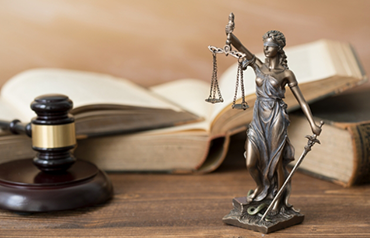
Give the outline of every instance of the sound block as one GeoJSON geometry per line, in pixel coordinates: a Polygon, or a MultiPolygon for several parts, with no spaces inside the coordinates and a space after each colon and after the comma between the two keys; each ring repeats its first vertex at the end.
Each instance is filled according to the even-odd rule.
{"type": "MultiPolygon", "coordinates": [[[[260,212],[255,215],[249,215],[247,211],[251,208],[253,210],[261,204],[260,202],[255,202],[247,203],[247,197],[233,198],[233,208],[228,215],[224,216],[222,220],[226,224],[261,232],[266,234],[295,225],[302,223],[304,219],[304,215],[296,211],[292,208],[286,208],[282,209],[280,213],[272,217],[267,216],[264,220],[260,220],[263,214],[267,207],[260,212]]],[[[266,202],[269,204],[272,201],[270,200],[266,202]]]]}
{"type": "Polygon", "coordinates": [[[0,208],[18,212],[46,212],[73,209],[90,206],[105,202],[113,196],[113,187],[107,175],[93,164],[89,162],[81,160],[77,160],[69,170],[57,173],[51,173],[41,172],[33,163],[33,159],[25,159],[5,163],[0,165],[0,208]]]}

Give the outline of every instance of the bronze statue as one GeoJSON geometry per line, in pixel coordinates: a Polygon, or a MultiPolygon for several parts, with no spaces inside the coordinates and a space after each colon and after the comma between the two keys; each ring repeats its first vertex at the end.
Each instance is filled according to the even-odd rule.
{"type": "Polygon", "coordinates": [[[314,122],[311,111],[301,92],[294,74],[288,67],[287,58],[284,51],[286,43],[285,37],[280,31],[272,30],[267,32],[263,37],[263,51],[266,58],[264,62],[253,55],[238,39],[233,33],[234,25],[234,16],[230,13],[229,23],[226,27],[227,40],[224,49],[226,55],[233,45],[242,56],[238,59],[243,70],[249,66],[253,68],[256,76],[256,98],[253,115],[253,119],[249,126],[245,148],[245,156],[247,168],[256,183],[257,187],[249,192],[247,197],[233,199],[234,209],[222,219],[225,223],[267,233],[302,222],[304,216],[292,208],[288,201],[291,189],[289,173],[287,169],[288,163],[294,160],[294,149],[289,140],[287,133],[287,129],[289,125],[289,118],[286,111],[287,106],[283,100],[285,93],[285,86],[288,85],[301,107],[308,120],[314,135],[308,138],[310,145],[302,156],[297,167],[314,143],[320,143],[316,138],[321,132],[321,127],[314,122]]]}

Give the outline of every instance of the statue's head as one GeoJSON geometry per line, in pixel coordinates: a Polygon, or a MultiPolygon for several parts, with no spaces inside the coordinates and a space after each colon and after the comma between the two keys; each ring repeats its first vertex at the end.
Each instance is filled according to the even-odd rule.
{"type": "Polygon", "coordinates": [[[284,48],[286,44],[286,40],[284,34],[279,31],[275,30],[270,30],[264,34],[263,39],[264,43],[269,43],[274,44],[282,49],[283,48],[284,48]]]}
{"type": "Polygon", "coordinates": [[[273,58],[277,56],[278,54],[280,57],[280,63],[286,68],[288,68],[287,63],[286,57],[285,53],[283,49],[284,48],[286,44],[286,40],[284,34],[279,31],[275,30],[270,30],[263,35],[264,47],[264,52],[267,59],[273,58]]]}

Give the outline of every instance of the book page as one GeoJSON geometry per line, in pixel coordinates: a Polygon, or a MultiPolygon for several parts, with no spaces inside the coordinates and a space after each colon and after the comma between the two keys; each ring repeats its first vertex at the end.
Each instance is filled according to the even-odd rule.
{"type": "MultiPolygon", "coordinates": [[[[19,112],[12,107],[6,102],[0,98],[0,120],[2,120],[11,121],[15,119],[19,119],[20,117],[19,112]]],[[[23,121],[22,122],[28,123],[29,121],[32,118],[29,118],[29,120],[23,121]]]]}
{"type": "Polygon", "coordinates": [[[200,80],[192,79],[182,79],[163,84],[157,85],[150,88],[150,90],[164,98],[170,101],[184,109],[197,115],[204,118],[204,121],[167,129],[168,130],[186,130],[195,129],[210,130],[210,118],[212,111],[212,105],[204,101],[208,97],[210,88],[209,84],[200,80]]]}
{"type": "MultiPolygon", "coordinates": [[[[300,84],[311,82],[333,76],[337,73],[331,58],[329,49],[328,49],[326,40],[321,40],[312,43],[291,47],[287,47],[284,49],[287,56],[288,64],[289,69],[294,73],[297,79],[300,84]]],[[[236,63],[225,71],[220,78],[220,89],[225,102],[214,105],[213,111],[211,116],[211,120],[214,120],[221,111],[223,111],[225,107],[231,107],[235,93],[236,78],[237,72],[237,63],[236,63]]],[[[255,93],[255,76],[253,68],[249,67],[244,73],[245,96],[247,96],[255,93]]],[[[261,53],[255,56],[264,62],[265,58],[263,54],[261,53]]],[[[240,83],[239,84],[237,98],[241,98],[241,94],[240,83]]],[[[226,57],[219,53],[218,57],[226,57]]]]}
{"type": "Polygon", "coordinates": [[[113,104],[155,108],[170,109],[177,111],[183,111],[180,107],[174,105],[158,97],[148,90],[132,83],[124,79],[102,74],[87,72],[58,69],[37,69],[27,71],[17,75],[8,81],[3,87],[1,91],[2,100],[18,110],[20,119],[27,121],[34,117],[35,113],[31,110],[29,105],[33,101],[35,97],[46,94],[63,94],[68,96],[74,103],[74,108],[88,105],[99,104],[113,104]]]}

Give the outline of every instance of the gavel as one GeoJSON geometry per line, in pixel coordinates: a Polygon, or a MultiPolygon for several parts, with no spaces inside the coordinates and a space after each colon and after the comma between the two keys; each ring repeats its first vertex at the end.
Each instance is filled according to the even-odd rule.
{"type": "Polygon", "coordinates": [[[4,121],[0,121],[0,127],[5,130],[8,129],[14,134],[25,134],[32,138],[32,146],[34,150],[38,152],[36,157],[33,159],[33,163],[42,171],[46,172],[57,171],[65,171],[77,161],[70,152],[76,145],[76,140],[74,119],[68,112],[73,108],[73,103],[67,96],[54,94],[52,95],[46,95],[38,97],[31,103],[31,108],[37,115],[30,123],[26,124],[20,122],[20,120],[16,119],[10,122],[4,121]]]}
{"type": "Polygon", "coordinates": [[[12,121],[0,121],[0,127],[4,130],[9,130],[14,134],[25,134],[32,138],[32,147],[37,153],[36,157],[32,159],[17,160],[0,164],[0,208],[14,211],[27,212],[42,212],[71,209],[93,205],[104,202],[113,196],[113,187],[107,175],[93,164],[83,160],[76,160],[71,151],[76,145],[75,121],[72,115],[68,113],[73,108],[73,103],[67,96],[58,94],[38,96],[31,104],[31,109],[38,115],[27,124],[23,123],[16,119],[12,121]]]}

